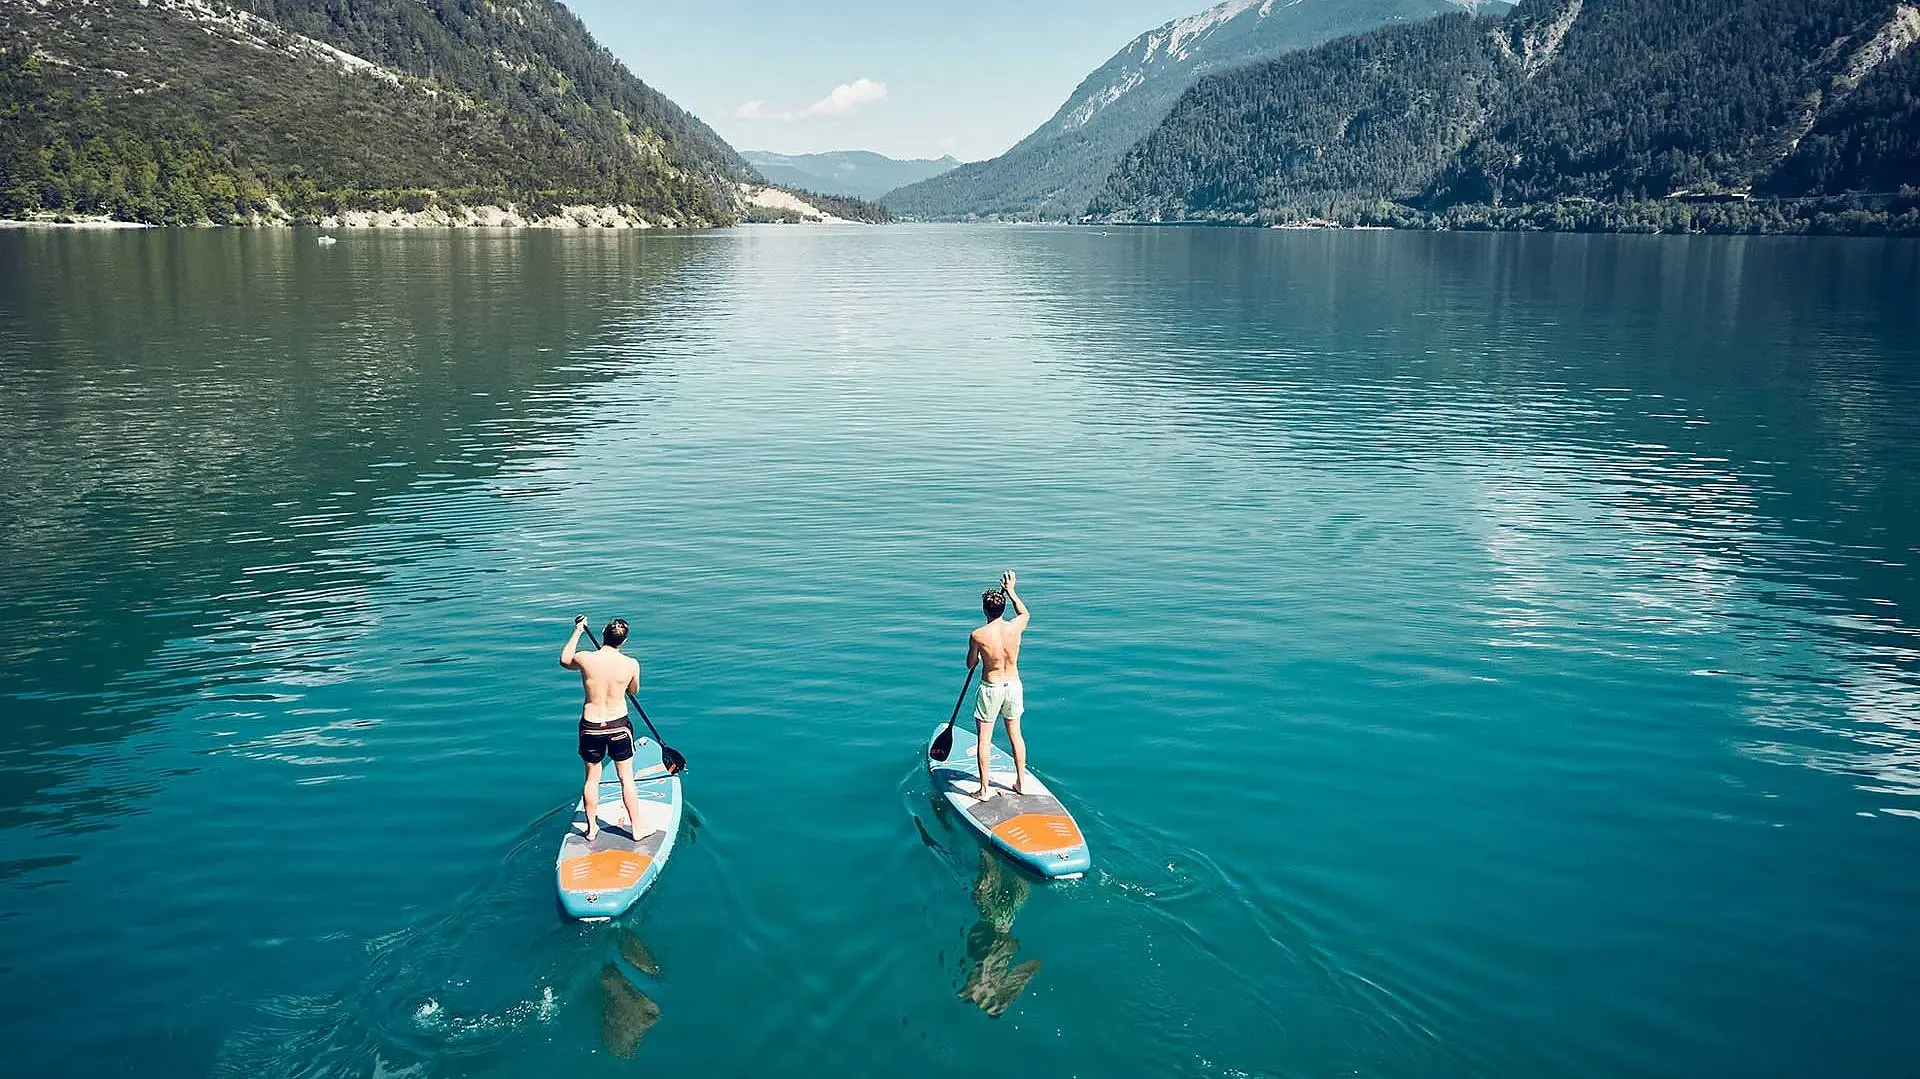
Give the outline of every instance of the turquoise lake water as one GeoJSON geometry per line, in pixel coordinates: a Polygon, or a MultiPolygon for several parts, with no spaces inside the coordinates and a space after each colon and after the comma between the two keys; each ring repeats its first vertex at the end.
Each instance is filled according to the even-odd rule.
{"type": "Polygon", "coordinates": [[[961,1076],[1805,1077],[1911,1075],[1920,936],[1920,244],[1874,241],[939,227],[753,228],[708,234],[348,233],[332,248],[301,232],[0,233],[0,1041],[13,1074],[181,1076],[961,1076]],[[689,826],[659,885],[623,925],[568,924],[555,911],[551,862],[577,788],[577,685],[554,662],[574,614],[632,619],[648,711],[688,759],[689,826]],[[1005,870],[932,803],[920,753],[959,690],[978,593],[1011,566],[1035,612],[1023,666],[1032,763],[1081,819],[1096,860],[1083,881],[1036,884],[1005,870]]]}

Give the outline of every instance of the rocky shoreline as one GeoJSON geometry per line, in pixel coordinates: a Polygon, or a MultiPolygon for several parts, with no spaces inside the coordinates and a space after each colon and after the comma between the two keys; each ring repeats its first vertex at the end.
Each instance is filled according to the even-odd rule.
{"type": "MultiPolygon", "coordinates": [[[[494,228],[567,229],[636,229],[700,227],[649,216],[630,204],[562,204],[536,215],[517,204],[495,205],[431,204],[416,210],[404,208],[346,210],[317,217],[293,215],[274,200],[269,200],[267,210],[231,221],[230,227],[316,226],[328,229],[494,228]]],[[[789,221],[823,224],[857,224],[834,215],[785,190],[770,186],[739,184],[738,192],[744,208],[776,211],[789,221]]],[[[100,215],[46,214],[28,219],[0,220],[0,228],[65,228],[104,229],[157,227],[143,222],[124,221],[100,215]]]]}

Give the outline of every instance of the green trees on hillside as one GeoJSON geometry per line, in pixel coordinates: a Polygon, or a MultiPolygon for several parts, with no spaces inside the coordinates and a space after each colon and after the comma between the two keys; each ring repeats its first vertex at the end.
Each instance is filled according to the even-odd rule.
{"type": "Polygon", "coordinates": [[[751,171],[712,129],[629,72],[607,49],[597,44],[577,17],[554,0],[501,0],[491,3],[457,0],[238,0],[237,4],[292,30],[439,86],[458,89],[504,106],[509,113],[548,120],[583,148],[622,157],[621,144],[638,129],[657,135],[664,159],[678,169],[746,179],[751,171]]]}
{"type": "Polygon", "coordinates": [[[1166,117],[1186,88],[1203,75],[1317,45],[1386,24],[1417,22],[1453,10],[1445,0],[1297,0],[1293,3],[1247,8],[1182,44],[1178,56],[1168,51],[1171,25],[1143,34],[1088,76],[1051,119],[1006,153],[888,193],[883,200],[897,213],[927,217],[997,216],[1020,219],[1061,219],[1081,215],[1122,156],[1166,117]]]}
{"type": "MultiPolygon", "coordinates": [[[[1438,178],[1427,200],[1442,204],[1464,201],[1531,203],[1564,198],[1647,199],[1682,191],[1743,190],[1763,182],[1786,155],[1797,125],[1837,97],[1831,79],[1894,13],[1893,0],[1585,0],[1557,54],[1531,78],[1520,79],[1456,164],[1438,178]]],[[[1528,0],[1513,18],[1543,24],[1569,6],[1571,0],[1528,0]]],[[[1806,188],[1803,194],[1845,191],[1841,188],[1806,188]]]]}
{"type": "Polygon", "coordinates": [[[15,50],[0,51],[0,179],[0,215],[21,216],[45,211],[97,215],[156,223],[225,222],[266,208],[269,185],[256,173],[216,150],[202,128],[185,121],[162,133],[117,127],[94,102],[79,99],[45,76],[45,63],[15,50]]]}
{"type": "Polygon", "coordinates": [[[1907,189],[1920,184],[1920,49],[1866,48],[1896,16],[1895,0],[1528,0],[1506,17],[1447,16],[1427,24],[1391,27],[1199,81],[1179,102],[1164,123],[1123,157],[1092,206],[1094,213],[1118,220],[1203,220],[1260,223],[1323,217],[1341,221],[1459,227],[1607,229],[1633,231],[1905,231],[1920,228],[1907,189]]]}
{"type": "Polygon", "coordinates": [[[1223,219],[1250,222],[1286,216],[1281,209],[1404,197],[1421,189],[1447,157],[1466,143],[1473,117],[1491,108],[1506,88],[1506,73],[1489,33],[1498,20],[1461,13],[1348,38],[1282,60],[1203,79],[1184,95],[1167,121],[1123,157],[1089,211],[1144,220],[1223,219]]]}
{"type": "Polygon", "coordinates": [[[1802,196],[1835,191],[1890,192],[1904,185],[1920,186],[1920,48],[1913,48],[1881,65],[1835,105],[1825,109],[1778,169],[1758,186],[1771,195],[1802,196]]]}
{"type": "Polygon", "coordinates": [[[891,214],[884,206],[868,200],[852,196],[829,195],[795,187],[794,192],[805,201],[827,213],[844,220],[872,223],[882,223],[892,220],[891,214]]]}
{"type": "Polygon", "coordinates": [[[559,6],[544,0],[488,5],[388,0],[283,0],[249,5],[301,23],[300,32],[407,73],[399,77],[354,68],[282,29],[250,27],[264,45],[203,27],[176,10],[155,6],[49,0],[49,4],[0,8],[0,212],[99,214],[150,222],[231,221],[266,210],[270,199],[294,215],[316,216],[340,207],[395,208],[409,200],[550,206],[584,202],[626,204],[658,220],[694,224],[732,221],[737,205],[730,185],[749,170],[716,135],[625,71],[559,6]]]}

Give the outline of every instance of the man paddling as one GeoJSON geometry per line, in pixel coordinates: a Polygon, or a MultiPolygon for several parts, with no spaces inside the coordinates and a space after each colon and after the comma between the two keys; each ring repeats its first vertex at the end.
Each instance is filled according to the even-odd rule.
{"type": "Polygon", "coordinates": [[[1015,590],[1016,576],[1010,569],[1002,577],[1001,588],[983,593],[982,604],[987,623],[970,634],[967,661],[968,668],[985,663],[974,712],[978,741],[979,789],[974,797],[984,801],[996,795],[990,780],[990,762],[994,722],[1004,717],[1013,752],[1015,767],[1014,793],[1024,794],[1026,751],[1020,725],[1024,709],[1023,694],[1017,663],[1023,632],[1030,620],[1028,609],[1015,590]],[[1002,618],[1010,602],[1016,614],[1012,619],[1002,618]]]}
{"type": "Polygon", "coordinates": [[[607,623],[602,634],[603,646],[583,653],[576,648],[588,622],[584,616],[576,616],[573,631],[559,656],[562,667],[580,672],[585,696],[579,727],[578,752],[585,765],[583,802],[586,819],[586,837],[590,842],[598,836],[597,799],[603,761],[611,755],[619,778],[631,833],[639,814],[631,763],[634,753],[634,734],[624,695],[638,693],[640,678],[639,662],[620,651],[629,634],[628,622],[618,618],[607,623]]]}

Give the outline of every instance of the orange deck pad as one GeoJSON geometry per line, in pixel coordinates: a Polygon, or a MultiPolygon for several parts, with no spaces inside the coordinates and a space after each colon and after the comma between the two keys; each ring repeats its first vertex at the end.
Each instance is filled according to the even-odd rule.
{"type": "Polygon", "coordinates": [[[1081,846],[1085,842],[1073,819],[1063,814],[1039,813],[1025,813],[1006,820],[993,828],[993,833],[1015,849],[1024,853],[1039,853],[1081,846]]]}
{"type": "Polygon", "coordinates": [[[586,891],[599,892],[616,891],[633,886],[640,878],[652,861],[652,856],[634,851],[602,851],[565,860],[561,865],[561,886],[570,891],[586,891]]]}

